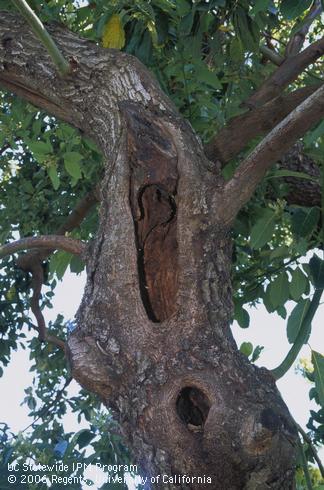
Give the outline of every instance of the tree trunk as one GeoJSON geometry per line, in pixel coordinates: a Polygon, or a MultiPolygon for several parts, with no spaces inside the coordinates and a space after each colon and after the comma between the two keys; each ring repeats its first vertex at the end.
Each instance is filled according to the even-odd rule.
{"type": "Polygon", "coordinates": [[[127,444],[131,448],[145,475],[154,482],[158,474],[170,476],[170,483],[156,484],[155,488],[173,488],[180,481],[180,488],[204,488],[200,480],[209,488],[243,489],[292,488],[295,429],[271,377],[266,370],[251,366],[237,350],[229,327],[232,311],[230,230],[223,227],[213,203],[215,194],[221,185],[221,176],[209,172],[199,143],[189,127],[173,114],[132,102],[121,104],[122,132],[114,162],[110,162],[103,184],[99,231],[87,254],[87,284],[82,304],[77,315],[78,327],[69,340],[73,375],[82,385],[99,394],[107,405],[113,409],[124,431],[127,444]],[[172,475],[190,475],[184,481],[180,478],[172,480],[172,475]]]}
{"type": "Polygon", "coordinates": [[[3,85],[78,127],[97,142],[105,156],[106,168],[101,190],[102,198],[99,228],[85,255],[87,266],[87,282],[82,302],[77,315],[77,327],[70,336],[68,344],[73,376],[86,388],[98,394],[120,422],[127,443],[147,480],[146,488],[205,488],[233,490],[294,489],[293,481],[297,434],[294,425],[269,372],[252,365],[238,352],[230,330],[232,312],[230,228],[223,224],[222,178],[205,157],[200,143],[189,125],[181,119],[169,100],[163,95],[146,69],[135,59],[119,52],[101,49],[55,26],[51,31],[64,53],[78,62],[78,69],[71,79],[60,80],[49,67],[48,57],[17,18],[10,14],[0,22],[2,70],[0,80],[3,85]],[[7,27],[7,17],[13,37],[3,37],[7,27]]]}

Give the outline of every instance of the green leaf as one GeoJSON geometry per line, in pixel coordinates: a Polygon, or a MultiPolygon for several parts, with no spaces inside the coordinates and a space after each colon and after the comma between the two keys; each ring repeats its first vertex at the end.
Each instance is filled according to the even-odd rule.
{"type": "Polygon", "coordinates": [[[56,190],[59,188],[60,184],[60,180],[57,172],[56,165],[51,165],[51,166],[47,168],[47,172],[53,186],[54,190],[56,190]]]}
{"type": "Polygon", "coordinates": [[[78,180],[81,178],[81,173],[80,162],[83,158],[84,157],[80,154],[76,152],[68,152],[63,155],[64,163],[66,171],[75,179],[78,180]]]}
{"type": "Polygon", "coordinates": [[[166,40],[168,36],[169,26],[169,17],[161,11],[159,11],[156,16],[155,27],[156,27],[157,35],[157,41],[159,45],[163,44],[166,40]]]}
{"type": "Polygon", "coordinates": [[[310,146],[314,143],[315,143],[317,139],[323,136],[324,132],[324,121],[322,121],[314,130],[308,133],[304,140],[305,141],[305,145],[310,146]]]}
{"type": "Polygon", "coordinates": [[[324,260],[320,259],[315,253],[311,259],[310,258],[309,264],[310,272],[312,277],[313,283],[316,288],[324,288],[324,260]]]}
{"type": "Polygon", "coordinates": [[[324,408],[324,356],[319,353],[315,351],[312,351],[312,362],[314,367],[315,385],[318,395],[319,401],[322,407],[324,408]]]}
{"type": "Polygon", "coordinates": [[[280,10],[282,14],[286,19],[291,20],[297,17],[310,7],[313,1],[314,0],[281,0],[280,10]]]}
{"type": "Polygon", "coordinates": [[[239,37],[235,37],[231,40],[230,47],[230,56],[231,60],[235,63],[239,63],[243,61],[244,57],[244,51],[242,43],[240,38],[239,37]]]}
{"type": "Polygon", "coordinates": [[[250,238],[250,246],[254,249],[260,248],[265,244],[270,241],[274,232],[276,221],[276,215],[274,211],[267,209],[264,213],[262,218],[261,218],[256,222],[251,231],[250,238]]]}
{"type": "Polygon", "coordinates": [[[307,286],[307,279],[299,267],[298,267],[292,272],[292,276],[291,281],[289,285],[289,289],[291,297],[293,300],[298,301],[301,296],[305,291],[307,286]]]}
{"type": "Polygon", "coordinates": [[[286,170],[276,170],[274,173],[266,177],[266,180],[269,179],[286,177],[290,177],[299,178],[312,181],[317,183],[318,182],[318,178],[313,177],[308,174],[301,172],[286,170]]]}
{"type": "Polygon", "coordinates": [[[280,257],[281,258],[289,257],[290,251],[289,247],[285,246],[287,245],[284,245],[274,248],[270,255],[270,260],[280,257]]]}
{"type": "Polygon", "coordinates": [[[81,273],[84,269],[85,266],[84,261],[82,261],[80,257],[76,255],[73,255],[73,256],[70,263],[70,269],[72,273],[77,273],[77,274],[81,273]]]}
{"type": "MultiPolygon", "coordinates": [[[[289,343],[293,344],[295,341],[299,332],[310,304],[310,299],[302,299],[294,308],[291,313],[288,319],[287,326],[287,336],[289,343]]],[[[311,324],[309,327],[309,334],[311,330],[311,324]]],[[[306,344],[308,337],[305,342],[306,344]]]]}
{"type": "Polygon", "coordinates": [[[269,288],[270,300],[272,304],[275,308],[285,303],[289,297],[289,286],[288,277],[286,272],[282,272],[274,281],[270,283],[269,288]]]}
{"type": "Polygon", "coordinates": [[[241,304],[237,303],[236,305],[235,303],[235,308],[234,315],[235,319],[238,323],[241,328],[248,328],[250,323],[250,319],[249,314],[242,306],[241,304]]]}
{"type": "Polygon", "coordinates": [[[52,256],[50,260],[49,269],[51,273],[56,273],[57,276],[60,281],[63,277],[65,272],[71,260],[72,256],[72,254],[63,251],[59,251],[52,255],[52,256]]]}
{"type": "Polygon", "coordinates": [[[262,11],[262,12],[266,12],[268,8],[269,2],[271,0],[256,0],[254,5],[250,12],[251,15],[254,15],[262,11]]]}
{"type": "Polygon", "coordinates": [[[51,142],[36,141],[32,141],[28,143],[28,146],[32,152],[39,155],[40,154],[44,155],[53,153],[53,149],[51,144],[49,143],[51,142]]]}
{"type": "Polygon", "coordinates": [[[222,85],[219,80],[215,72],[210,71],[207,66],[203,63],[198,64],[200,65],[196,65],[196,75],[198,80],[205,83],[209,85],[215,89],[221,89],[222,85]]]}
{"type": "Polygon", "coordinates": [[[287,316],[287,312],[286,308],[282,305],[281,305],[277,307],[276,310],[279,316],[285,320],[287,316]]]}
{"type": "Polygon", "coordinates": [[[251,362],[256,362],[256,360],[258,360],[262,351],[264,348],[264,346],[257,345],[259,346],[256,346],[253,352],[252,359],[251,357],[251,362]]]}
{"type": "Polygon", "coordinates": [[[189,35],[192,27],[194,18],[195,11],[193,8],[190,12],[183,17],[182,18],[179,24],[179,30],[180,34],[185,35],[189,35]]]}
{"type": "Polygon", "coordinates": [[[274,306],[271,301],[270,294],[271,289],[269,284],[263,295],[263,301],[264,305],[269,313],[270,313],[274,312],[276,308],[274,306]]]}
{"type": "Polygon", "coordinates": [[[80,449],[86,447],[95,436],[95,434],[89,430],[87,429],[85,429],[80,431],[78,436],[76,440],[77,441],[76,444],[78,444],[80,449]]]}
{"type": "Polygon", "coordinates": [[[305,209],[300,208],[296,210],[292,216],[291,220],[292,224],[292,230],[295,235],[301,237],[305,237],[311,234],[317,225],[320,215],[320,211],[316,206],[311,208],[305,209]]]}
{"type": "Polygon", "coordinates": [[[240,347],[240,352],[244,354],[244,355],[248,357],[252,354],[253,350],[253,346],[252,343],[248,342],[243,342],[240,347]]]}
{"type": "Polygon", "coordinates": [[[181,17],[186,15],[191,9],[191,5],[185,0],[177,0],[176,5],[175,3],[176,7],[178,13],[181,17]]]}
{"type": "Polygon", "coordinates": [[[233,23],[235,28],[235,32],[241,40],[246,50],[251,51],[256,51],[258,48],[259,38],[259,31],[255,25],[255,22],[248,16],[246,12],[242,7],[238,7],[235,11],[233,18],[233,23]]]}
{"type": "Polygon", "coordinates": [[[150,61],[152,54],[153,49],[152,38],[150,33],[148,29],[147,28],[144,32],[140,43],[135,50],[135,55],[141,60],[143,64],[148,64],[150,61]]]}

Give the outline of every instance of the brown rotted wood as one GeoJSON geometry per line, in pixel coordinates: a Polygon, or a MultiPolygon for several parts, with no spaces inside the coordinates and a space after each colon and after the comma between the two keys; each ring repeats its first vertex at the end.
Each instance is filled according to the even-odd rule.
{"type": "Polygon", "coordinates": [[[123,112],[127,125],[127,147],[131,172],[130,181],[130,204],[133,216],[138,257],[138,269],[140,284],[141,296],[149,318],[154,322],[162,322],[171,316],[175,309],[175,300],[178,286],[177,241],[176,233],[177,225],[177,208],[176,199],[178,175],[177,164],[177,153],[172,143],[172,139],[160,120],[159,115],[149,112],[145,112],[136,105],[129,104],[123,106],[123,112]]]}

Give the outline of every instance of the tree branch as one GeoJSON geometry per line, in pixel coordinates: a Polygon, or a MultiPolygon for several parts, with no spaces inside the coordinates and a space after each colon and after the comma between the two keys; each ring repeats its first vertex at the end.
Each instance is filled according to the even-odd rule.
{"type": "Polygon", "coordinates": [[[321,0],[316,0],[301,26],[298,31],[293,34],[287,45],[285,52],[285,57],[287,58],[295,55],[300,52],[302,48],[307,34],[312,24],[315,19],[322,11],[322,5],[321,0]]]}
{"type": "Polygon", "coordinates": [[[274,64],[278,66],[279,66],[284,62],[284,58],[273,49],[269,48],[268,46],[262,45],[260,47],[260,52],[270,61],[274,64]]]}
{"type": "Polygon", "coordinates": [[[75,239],[68,237],[56,235],[45,235],[38,237],[30,237],[24,238],[8,244],[4,245],[0,248],[0,258],[1,258],[7,255],[15,253],[22,250],[39,248],[46,249],[59,249],[77,255],[79,255],[83,253],[86,247],[86,244],[80,240],[75,239]]]}
{"type": "Polygon", "coordinates": [[[205,147],[205,152],[208,158],[213,161],[220,161],[223,166],[234,157],[254,138],[265,134],[272,129],[286,116],[318,88],[318,85],[310,85],[302,88],[288,94],[282,95],[262,106],[235,117],[229,121],[228,125],[223,128],[219,132],[205,147]]]}
{"type": "Polygon", "coordinates": [[[49,34],[40,20],[35,14],[25,0],[13,0],[13,2],[16,7],[21,13],[31,27],[34,33],[43,44],[47,50],[57,68],[59,72],[63,77],[67,75],[71,72],[71,66],[69,62],[65,59],[56,45],[53,39],[49,34]]]}
{"type": "Polygon", "coordinates": [[[88,213],[96,203],[100,202],[100,186],[96,185],[95,187],[82,198],[68,216],[63,224],[57,229],[56,234],[61,235],[72,231],[79,226],[88,213]]]}
{"type": "MultiPolygon", "coordinates": [[[[37,328],[41,340],[46,340],[54,344],[63,349],[65,349],[65,343],[47,332],[44,318],[39,306],[39,302],[43,280],[43,273],[42,262],[53,252],[47,248],[44,250],[35,250],[21,256],[19,258],[16,265],[23,270],[31,272],[33,279],[32,283],[33,295],[31,301],[31,308],[37,322],[37,328]]],[[[64,234],[71,231],[79,226],[92,207],[99,199],[99,186],[96,186],[93,190],[88,193],[85,197],[81,199],[63,224],[58,229],[56,233],[57,235],[64,234]]]]}
{"type": "Polygon", "coordinates": [[[324,84],[298,106],[267,135],[243,162],[236,171],[232,179],[225,184],[223,192],[215,197],[215,204],[218,209],[222,209],[220,219],[223,219],[228,224],[232,223],[239,210],[250,198],[259,182],[261,181],[267,171],[292,145],[296,140],[302,136],[317,122],[323,117],[324,111],[324,84]]]}
{"type": "Polygon", "coordinates": [[[258,90],[248,98],[244,105],[251,108],[260,106],[273,99],[281,93],[285,87],[296,79],[304,70],[306,68],[324,54],[324,37],[312,44],[300,53],[294,56],[288,58],[278,67],[270,78],[268,78],[258,90]]]}

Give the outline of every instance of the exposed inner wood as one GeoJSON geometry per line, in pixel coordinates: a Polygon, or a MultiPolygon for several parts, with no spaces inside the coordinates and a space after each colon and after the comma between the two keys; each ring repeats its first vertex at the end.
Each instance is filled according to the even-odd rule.
{"type": "Polygon", "coordinates": [[[161,322],[167,319],[175,312],[178,284],[177,215],[177,207],[176,200],[178,173],[177,168],[177,154],[172,142],[171,136],[167,131],[158,115],[138,109],[134,104],[122,107],[128,127],[127,136],[127,143],[130,167],[130,186],[129,191],[131,211],[133,215],[137,250],[139,286],[144,307],[150,320],[154,322],[161,322]]]}

